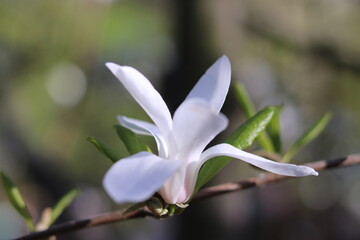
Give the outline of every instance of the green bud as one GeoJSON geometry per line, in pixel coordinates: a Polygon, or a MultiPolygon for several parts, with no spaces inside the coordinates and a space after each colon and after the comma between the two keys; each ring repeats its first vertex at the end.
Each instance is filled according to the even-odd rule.
{"type": "Polygon", "coordinates": [[[163,201],[158,198],[154,197],[153,197],[146,202],[147,206],[149,209],[155,216],[160,217],[167,215],[169,211],[168,210],[168,209],[164,207],[164,205],[163,201]]]}

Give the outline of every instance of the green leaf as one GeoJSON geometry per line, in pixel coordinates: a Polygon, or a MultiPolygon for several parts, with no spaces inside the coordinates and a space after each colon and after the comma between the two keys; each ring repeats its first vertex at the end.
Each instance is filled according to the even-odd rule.
{"type": "Polygon", "coordinates": [[[256,112],[255,108],[250,98],[249,97],[243,84],[237,82],[234,84],[235,96],[237,100],[237,101],[244,112],[245,116],[248,118],[252,117],[256,112]]]}
{"type": "Polygon", "coordinates": [[[146,151],[151,152],[151,150],[148,145],[145,144],[135,133],[128,129],[124,127],[119,125],[116,125],[114,126],[118,135],[124,144],[130,154],[134,154],[142,151],[146,151]]]}
{"type": "Polygon", "coordinates": [[[296,153],[307,144],[319,136],[320,133],[324,130],[328,123],[331,118],[332,114],[328,112],[328,113],[324,114],[317,122],[300,137],[286,153],[282,159],[282,162],[289,162],[296,153]]]}
{"type": "Polygon", "coordinates": [[[24,219],[26,223],[27,227],[30,231],[34,231],[34,224],[31,216],[29,211],[28,210],[19,190],[5,173],[1,172],[0,173],[0,174],[5,191],[8,198],[10,202],[15,209],[24,219]]]}
{"type": "MultiPolygon", "coordinates": [[[[237,81],[234,85],[235,92],[235,96],[246,117],[249,118],[255,115],[256,111],[254,106],[245,89],[244,85],[238,82],[237,81]]],[[[261,147],[267,151],[271,152],[275,152],[275,148],[270,138],[267,134],[266,132],[262,132],[262,133],[258,135],[257,140],[261,147]]]]}
{"type": "Polygon", "coordinates": [[[166,209],[162,200],[156,197],[151,197],[150,199],[146,201],[146,204],[151,213],[153,213],[155,216],[160,217],[165,215],[168,214],[169,210],[167,208],[166,209]]]}
{"type": "Polygon", "coordinates": [[[265,128],[269,123],[278,107],[276,106],[268,106],[249,119],[237,129],[234,132],[226,141],[228,143],[240,149],[248,148],[258,136],[265,128]]]}
{"type": "Polygon", "coordinates": [[[268,125],[266,129],[273,144],[274,150],[276,153],[280,153],[281,151],[281,139],[280,118],[280,114],[282,110],[283,106],[281,105],[277,107],[277,108],[272,119],[268,125]]]}
{"type": "Polygon", "coordinates": [[[56,220],[63,212],[73,201],[78,194],[80,192],[76,189],[73,189],[64,195],[53,208],[49,224],[49,226],[53,224],[56,220]]]}
{"type": "Polygon", "coordinates": [[[124,157],[125,156],[123,156],[112,149],[104,143],[98,140],[93,137],[88,137],[87,140],[94,146],[103,154],[107,157],[113,162],[115,163],[115,162],[124,157]]]}
{"type": "Polygon", "coordinates": [[[274,153],[275,151],[275,149],[272,142],[270,137],[269,136],[266,132],[261,132],[263,133],[260,133],[256,140],[263,149],[271,153],[274,153]]]}
{"type": "MultiPolygon", "coordinates": [[[[258,135],[263,131],[272,118],[278,107],[268,106],[254,116],[252,117],[243,124],[227,139],[226,143],[230,144],[240,149],[246,148],[250,146],[258,135]]],[[[195,189],[194,194],[218,172],[233,158],[223,156],[212,159],[206,162],[202,167],[199,173],[195,189]]]]}

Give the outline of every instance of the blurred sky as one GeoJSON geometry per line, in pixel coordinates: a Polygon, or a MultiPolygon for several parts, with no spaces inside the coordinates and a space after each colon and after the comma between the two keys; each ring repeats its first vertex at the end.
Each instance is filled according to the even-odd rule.
{"type": "MultiPolygon", "coordinates": [[[[126,151],[117,137],[113,128],[118,114],[146,120],[147,116],[106,68],[104,63],[110,61],[135,67],[145,74],[162,94],[172,110],[183,100],[186,94],[211,64],[223,54],[229,56],[232,66],[232,81],[243,82],[258,110],[267,105],[284,103],[284,111],[281,116],[284,149],[288,148],[301,134],[326,112],[331,111],[334,116],[324,133],[296,156],[294,162],[298,164],[316,160],[340,157],[359,152],[360,136],[360,2],[355,0],[271,0],[266,2],[258,0],[171,0],[46,0],[1,0],[0,8],[0,169],[6,172],[19,186],[35,219],[45,207],[51,206],[65,193],[73,187],[79,188],[82,193],[60,221],[83,218],[120,208],[113,204],[101,187],[102,177],[111,164],[86,141],[87,136],[93,136],[106,142],[122,151],[126,151]]],[[[316,178],[309,177],[222,197],[193,205],[181,216],[162,221],[140,220],[106,226],[67,235],[58,239],[131,239],[310,239],[355,239],[360,237],[360,230],[356,227],[360,222],[360,194],[359,167],[329,171],[316,178]]],[[[10,206],[0,187],[0,240],[26,234],[25,225],[10,206]]],[[[225,168],[212,184],[255,176],[261,173],[237,161],[225,168]]],[[[222,109],[232,122],[220,141],[245,120],[231,93],[222,109]]],[[[144,138],[153,148],[154,144],[151,138],[144,138]]],[[[259,149],[256,145],[249,150],[259,149]]]]}

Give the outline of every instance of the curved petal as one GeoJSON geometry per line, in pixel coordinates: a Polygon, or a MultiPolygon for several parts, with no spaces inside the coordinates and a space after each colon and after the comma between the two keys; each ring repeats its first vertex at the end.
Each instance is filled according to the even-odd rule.
{"type": "Polygon", "coordinates": [[[299,177],[304,176],[313,175],[317,176],[319,174],[315,170],[309,167],[303,166],[299,166],[292,164],[280,163],[269,160],[247,152],[241,150],[231,145],[227,144],[220,144],[212,147],[203,152],[201,156],[202,162],[203,163],[209,159],[220,155],[227,156],[239,159],[244,161],[255,166],[268,171],[271,172],[282,175],[299,177]]]}
{"type": "Polygon", "coordinates": [[[195,99],[195,98],[185,102],[177,109],[174,115],[173,126],[173,133],[177,147],[177,156],[170,156],[187,162],[198,161],[202,152],[206,146],[213,138],[227,127],[228,121],[225,115],[216,113],[208,104],[201,99],[195,99]]]}
{"type": "Polygon", "coordinates": [[[220,110],[225,100],[229,88],[231,77],[231,68],[229,60],[226,56],[223,56],[217,60],[205,73],[200,79],[188,95],[185,101],[189,100],[193,98],[201,98],[210,104],[216,112],[220,112],[220,110]]]}
{"type": "Polygon", "coordinates": [[[182,165],[172,177],[165,182],[163,186],[160,190],[159,192],[162,197],[167,203],[174,204],[179,203],[183,203],[182,198],[184,198],[184,183],[186,175],[186,166],[182,165]]]}
{"type": "Polygon", "coordinates": [[[106,65],[116,77],[117,77],[127,90],[134,98],[150,117],[158,127],[164,135],[168,134],[172,128],[172,124],[171,115],[166,104],[159,93],[155,89],[146,77],[134,68],[127,66],[121,66],[114,63],[106,63],[106,65]]]}
{"type": "MultiPolygon", "coordinates": [[[[183,173],[184,174],[179,176],[178,180],[182,180],[182,184],[178,186],[181,186],[177,189],[177,193],[176,198],[173,198],[172,201],[173,204],[179,203],[182,204],[186,203],[190,198],[192,196],[195,186],[198,174],[199,171],[202,165],[201,161],[194,161],[187,165],[183,170],[186,169],[183,173]]],[[[166,183],[167,183],[173,180],[173,176],[171,179],[167,181],[164,186],[163,188],[169,187],[166,183]]]]}
{"type": "Polygon", "coordinates": [[[113,200],[118,203],[131,202],[139,202],[144,201],[151,197],[155,192],[159,190],[166,180],[172,176],[180,166],[180,162],[173,160],[166,160],[148,152],[141,152],[118,161],[107,172],[103,180],[103,185],[106,191],[113,200]]]}
{"type": "Polygon", "coordinates": [[[135,119],[130,118],[123,116],[117,116],[117,118],[120,124],[125,127],[138,134],[147,135],[152,135],[155,139],[158,148],[159,156],[163,158],[167,158],[168,154],[168,147],[166,141],[157,127],[157,126],[151,123],[135,119]]]}

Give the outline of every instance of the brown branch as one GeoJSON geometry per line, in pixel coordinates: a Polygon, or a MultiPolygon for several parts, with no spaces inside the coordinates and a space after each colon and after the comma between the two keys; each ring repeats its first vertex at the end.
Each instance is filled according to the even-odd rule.
{"type": "MultiPolygon", "coordinates": [[[[69,232],[116,222],[125,221],[130,219],[143,218],[147,216],[158,218],[145,208],[137,209],[139,210],[124,214],[124,210],[106,213],[101,215],[86,219],[75,221],[71,221],[56,225],[55,225],[44,231],[36,232],[14,239],[15,240],[29,240],[40,239],[69,232]]],[[[228,183],[222,184],[204,189],[199,191],[192,201],[193,202],[232,192],[243,190],[248,188],[257,187],[292,178],[290,177],[277,175],[268,173],[256,178],[252,178],[238,182],[228,183]]],[[[336,159],[319,161],[307,164],[306,165],[318,171],[322,171],[328,169],[349,166],[356,165],[360,165],[360,154],[350,155],[351,156],[336,159]]]]}
{"type": "Polygon", "coordinates": [[[142,218],[148,216],[155,217],[148,211],[143,208],[137,210],[129,213],[124,214],[124,210],[117,211],[113,212],[105,213],[101,215],[86,219],[79,220],[75,221],[71,221],[56,225],[53,226],[48,229],[43,231],[35,232],[29,234],[15,239],[13,240],[28,240],[48,238],[48,237],[82,229],[98,226],[115,222],[123,221],[131,219],[142,218]]]}

